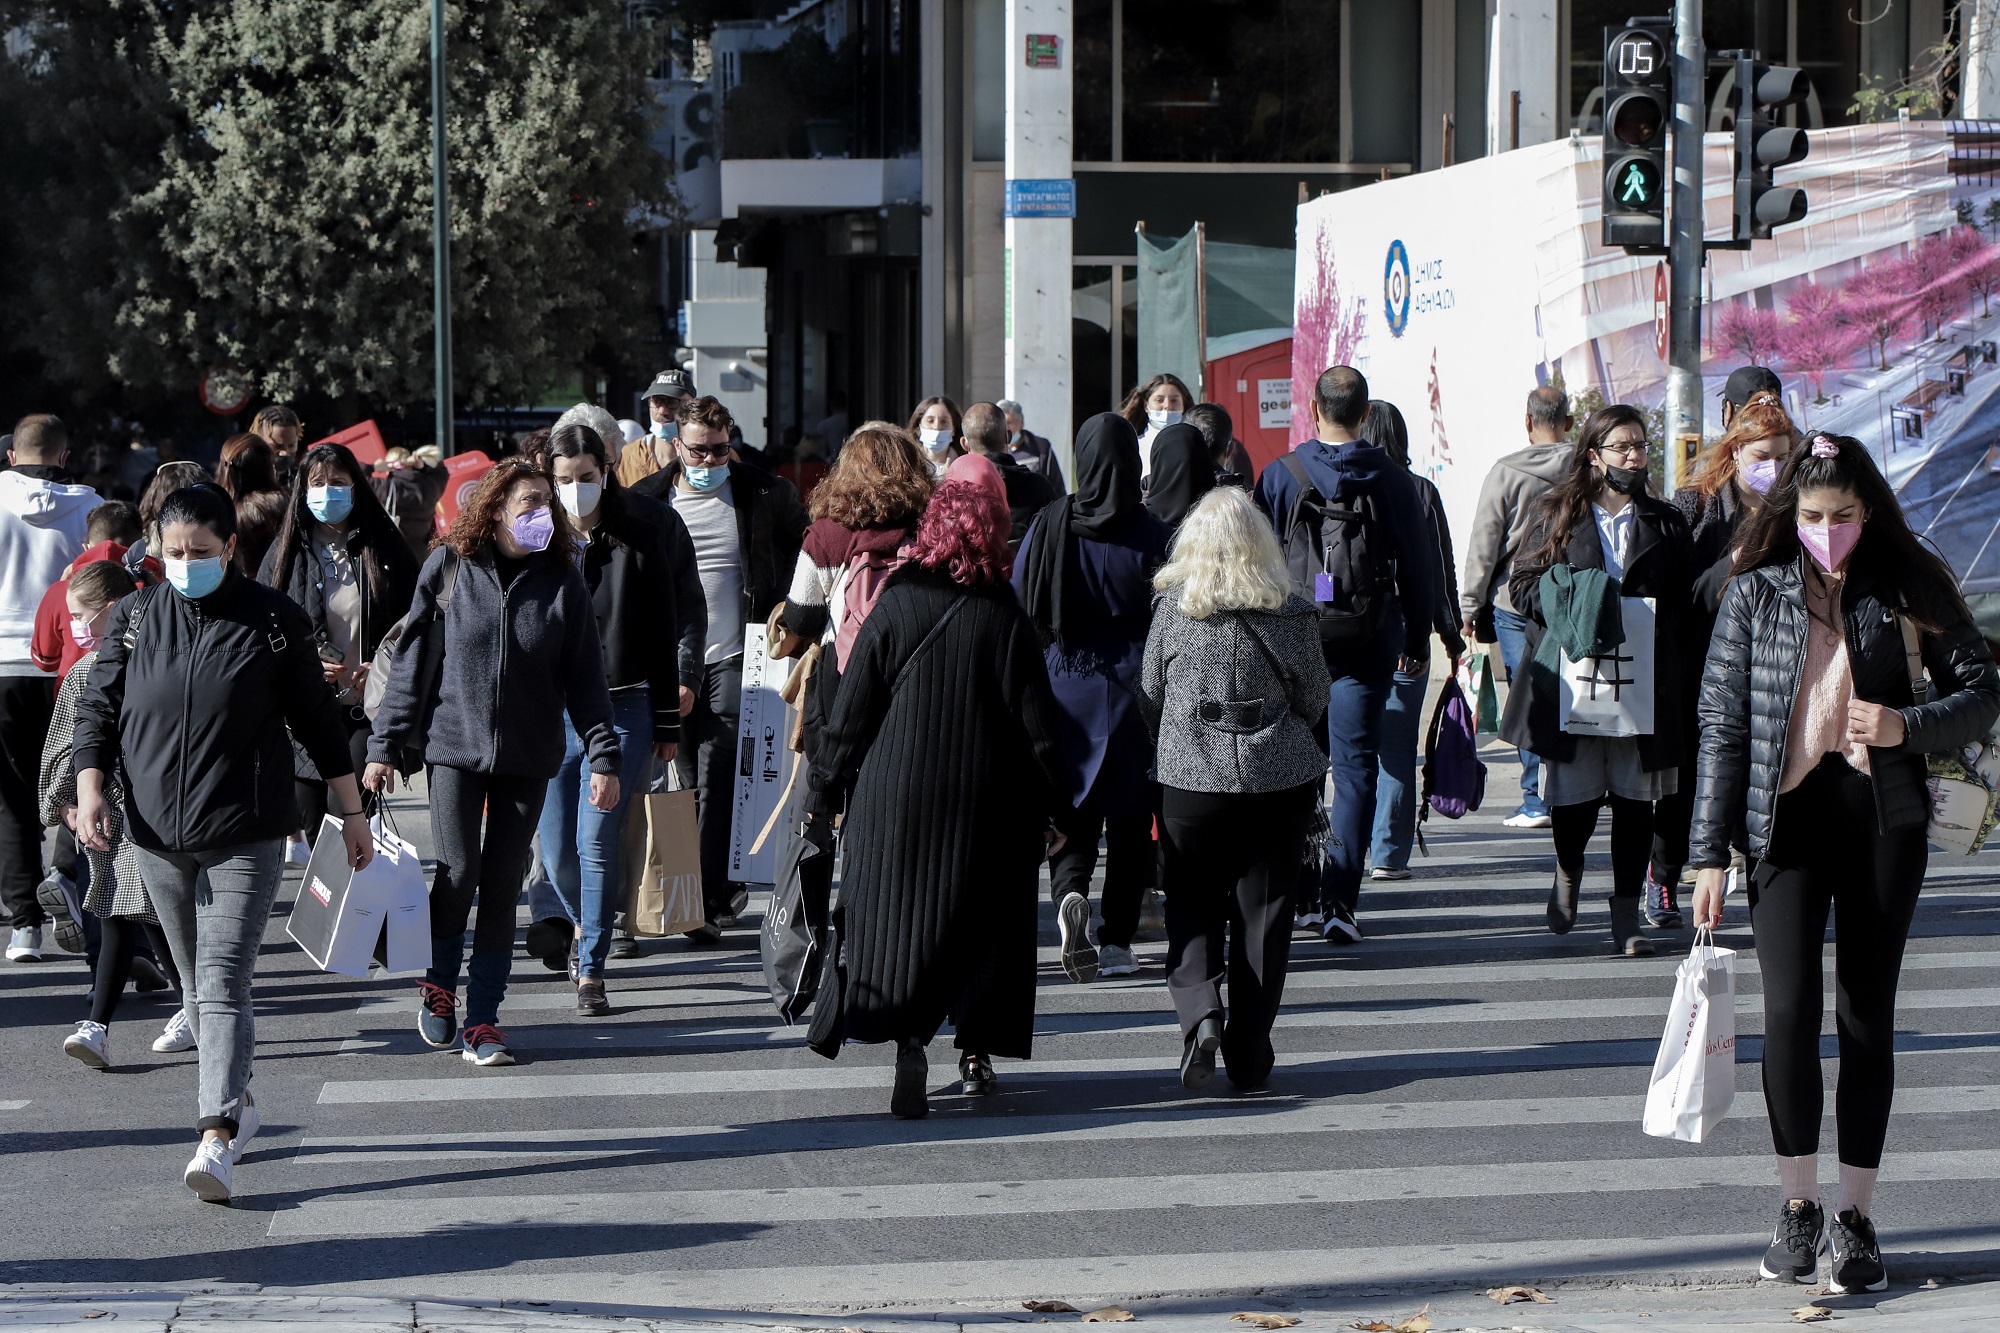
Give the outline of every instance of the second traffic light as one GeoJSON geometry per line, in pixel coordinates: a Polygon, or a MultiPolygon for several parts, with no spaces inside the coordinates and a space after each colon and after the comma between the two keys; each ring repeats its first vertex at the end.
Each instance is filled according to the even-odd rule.
{"type": "Polygon", "coordinates": [[[1602,243],[1639,252],[1665,252],[1668,181],[1667,132],[1672,116],[1674,78],[1669,27],[1635,20],[1624,26],[1605,29],[1603,139],[1604,178],[1602,224],[1602,243]]]}
{"type": "Polygon", "coordinates": [[[1803,188],[1774,186],[1773,169],[1802,161],[1810,149],[1804,130],[1777,124],[1774,113],[1780,108],[1805,101],[1810,93],[1810,82],[1802,69],[1765,65],[1748,56],[1739,56],[1735,64],[1736,106],[1734,158],[1735,168],[1732,238],[1738,242],[1770,238],[1774,227],[1802,221],[1807,213],[1807,197],[1803,188]]]}

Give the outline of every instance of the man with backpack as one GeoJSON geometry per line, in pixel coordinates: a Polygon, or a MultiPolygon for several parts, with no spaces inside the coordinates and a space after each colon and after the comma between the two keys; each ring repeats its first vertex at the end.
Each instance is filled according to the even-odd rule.
{"type": "Polygon", "coordinates": [[[1283,545],[1295,592],[1316,606],[1324,656],[1331,676],[1326,732],[1335,794],[1330,816],[1331,831],[1318,886],[1301,890],[1302,918],[1331,943],[1358,942],[1363,934],[1354,914],[1373,821],[1381,720],[1395,670],[1416,671],[1429,661],[1431,618],[1423,609],[1437,605],[1442,573],[1415,481],[1381,447],[1360,438],[1370,393],[1364,375],[1349,366],[1335,366],[1322,373],[1314,387],[1312,405],[1317,435],[1263,470],[1255,492],[1283,545]]]}

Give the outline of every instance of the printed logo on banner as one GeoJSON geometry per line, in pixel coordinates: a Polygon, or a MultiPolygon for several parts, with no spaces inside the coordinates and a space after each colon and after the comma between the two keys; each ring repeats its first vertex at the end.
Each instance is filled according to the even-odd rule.
{"type": "Polygon", "coordinates": [[[309,886],[311,893],[324,905],[330,906],[331,900],[331,890],[315,875],[309,886]]]}
{"type": "Polygon", "coordinates": [[[1408,323],[1411,300],[1411,267],[1407,249],[1401,238],[1391,241],[1386,257],[1384,284],[1385,313],[1392,335],[1400,339],[1408,323]]]}
{"type": "Polygon", "coordinates": [[[1257,389],[1259,425],[1260,429],[1279,430],[1287,429],[1291,421],[1293,380],[1286,379],[1260,379],[1256,381],[1257,389]]]}

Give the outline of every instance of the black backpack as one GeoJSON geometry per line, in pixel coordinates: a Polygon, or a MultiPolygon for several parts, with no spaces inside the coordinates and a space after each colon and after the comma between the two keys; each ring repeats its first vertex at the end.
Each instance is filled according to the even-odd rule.
{"type": "Polygon", "coordinates": [[[1285,519],[1282,543],[1294,591],[1315,606],[1323,644],[1353,646],[1373,639],[1382,625],[1388,605],[1395,595],[1394,564],[1388,553],[1392,549],[1372,495],[1364,494],[1351,505],[1334,505],[1319,493],[1301,460],[1293,453],[1278,459],[1297,480],[1299,488],[1285,519]]]}

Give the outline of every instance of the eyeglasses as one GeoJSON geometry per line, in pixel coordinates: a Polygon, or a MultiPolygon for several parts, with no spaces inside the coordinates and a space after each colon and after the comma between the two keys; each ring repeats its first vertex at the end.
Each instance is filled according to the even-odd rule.
{"type": "Polygon", "coordinates": [[[1650,451],[1650,442],[1642,440],[1635,442],[1618,444],[1606,443],[1595,447],[1600,454],[1613,455],[1629,458],[1634,457],[1646,457],[1650,451]]]}

